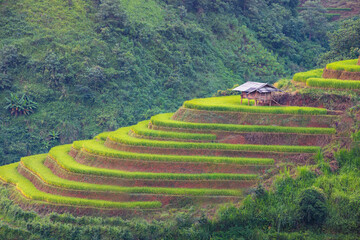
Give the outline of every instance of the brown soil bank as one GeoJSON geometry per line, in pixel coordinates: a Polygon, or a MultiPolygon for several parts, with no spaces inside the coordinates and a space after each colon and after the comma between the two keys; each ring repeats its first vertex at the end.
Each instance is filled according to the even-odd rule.
{"type": "Polygon", "coordinates": [[[123,151],[143,153],[159,154],[176,155],[197,155],[216,156],[239,157],[268,158],[272,158],[276,161],[292,161],[295,163],[300,162],[305,164],[304,160],[309,158],[315,154],[311,153],[303,153],[281,152],[273,152],[253,151],[231,150],[204,149],[183,149],[165,148],[149,147],[137,146],[133,146],[121,144],[108,140],[104,143],[107,147],[123,151]]]}
{"type": "Polygon", "coordinates": [[[282,114],[275,114],[253,113],[238,112],[218,111],[210,111],[190,109],[182,107],[172,116],[173,120],[189,122],[202,123],[214,123],[231,124],[254,125],[270,125],[281,126],[304,127],[331,127],[334,121],[338,120],[338,116],[332,115],[304,115],[282,114]]]}
{"type": "Polygon", "coordinates": [[[176,162],[154,161],[129,160],[96,155],[83,151],[81,151],[76,157],[76,161],[82,164],[86,165],[100,168],[115,169],[127,171],[149,172],[164,173],[189,173],[193,174],[198,173],[232,173],[253,174],[260,173],[265,170],[269,168],[269,166],[264,166],[258,165],[252,166],[248,166],[236,164],[220,163],[192,162],[176,162]]]}
{"type": "MultiPolygon", "coordinates": [[[[283,92],[281,93],[274,94],[274,98],[280,105],[289,106],[293,106],[316,107],[320,107],[328,109],[328,115],[340,115],[349,108],[354,105],[354,101],[349,96],[332,94],[320,93],[322,94],[318,95],[311,93],[301,93],[295,92],[291,93],[283,92]]],[[[314,116],[317,120],[320,116],[319,115],[318,116],[314,116]]]]}
{"type": "Polygon", "coordinates": [[[248,132],[238,133],[232,132],[204,130],[185,129],[162,127],[152,125],[151,128],[156,130],[184,132],[195,133],[207,133],[214,134],[218,137],[216,142],[222,143],[241,144],[248,144],[271,145],[285,145],[308,146],[324,146],[328,144],[333,139],[333,135],[329,134],[309,134],[287,133],[265,132],[248,132]]]}
{"type": "Polygon", "coordinates": [[[220,203],[224,201],[228,202],[233,201],[238,201],[243,197],[235,196],[190,196],[154,194],[143,194],[125,193],[102,191],[78,190],[71,189],[53,186],[46,183],[29,170],[25,168],[21,163],[18,169],[19,172],[33,183],[35,187],[41,191],[56,195],[66,196],[71,197],[93,199],[110,201],[117,202],[142,201],[160,201],[163,207],[169,204],[175,204],[179,202],[187,201],[205,203],[220,203]]]}
{"type": "Polygon", "coordinates": [[[45,166],[52,170],[54,174],[62,178],[80,182],[85,182],[98,184],[113,185],[132,187],[163,187],[186,188],[200,188],[223,189],[241,189],[250,187],[256,184],[257,180],[178,180],[156,179],[148,179],[124,178],[112,177],[100,175],[84,174],[70,172],[60,167],[55,161],[48,157],[45,162],[45,166]]]}
{"type": "Polygon", "coordinates": [[[322,78],[332,78],[342,80],[360,80],[360,72],[354,72],[342,71],[326,69],[326,67],[323,72],[322,78]]]}

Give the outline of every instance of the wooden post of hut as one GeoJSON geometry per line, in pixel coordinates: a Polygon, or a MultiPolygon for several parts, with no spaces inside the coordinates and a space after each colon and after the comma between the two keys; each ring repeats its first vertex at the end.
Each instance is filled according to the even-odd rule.
{"type": "Polygon", "coordinates": [[[255,103],[255,107],[259,105],[259,102],[262,105],[269,104],[267,105],[271,106],[272,98],[272,93],[275,92],[282,91],[267,83],[253,82],[249,81],[233,89],[235,91],[240,91],[241,93],[241,105],[243,102],[243,97],[244,99],[246,93],[246,97],[248,100],[248,105],[250,105],[250,99],[254,99],[255,103]]]}

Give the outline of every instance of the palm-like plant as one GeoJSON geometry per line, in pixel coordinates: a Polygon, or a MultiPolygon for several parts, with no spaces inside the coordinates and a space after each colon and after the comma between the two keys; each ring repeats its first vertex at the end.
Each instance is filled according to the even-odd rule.
{"type": "Polygon", "coordinates": [[[7,106],[6,104],[5,109],[9,110],[11,114],[16,116],[21,115],[28,115],[34,112],[34,111],[37,107],[37,103],[24,94],[20,97],[16,94],[10,93],[10,97],[9,98],[5,98],[6,100],[7,106]]]}

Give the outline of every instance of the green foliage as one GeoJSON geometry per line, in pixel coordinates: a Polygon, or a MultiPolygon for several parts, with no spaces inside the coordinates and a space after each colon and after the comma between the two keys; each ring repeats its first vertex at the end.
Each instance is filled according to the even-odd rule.
{"type": "Polygon", "coordinates": [[[23,115],[29,115],[34,112],[34,111],[37,107],[37,103],[31,99],[31,98],[24,94],[20,97],[16,94],[10,93],[10,97],[9,98],[5,98],[7,106],[6,104],[5,109],[9,110],[11,114],[12,115],[16,116],[23,115]]]}
{"type": "Polygon", "coordinates": [[[167,114],[160,114],[152,117],[150,121],[152,125],[167,127],[183,129],[204,130],[216,130],[220,131],[243,132],[268,132],[289,133],[312,134],[335,134],[336,130],[333,128],[325,128],[303,127],[287,127],[277,126],[255,125],[250,125],[228,124],[219,124],[213,123],[209,124],[205,123],[196,123],[186,122],[171,120],[172,113],[167,114]]]}
{"type": "Polygon", "coordinates": [[[330,49],[320,57],[318,62],[323,65],[330,62],[339,61],[345,59],[351,59],[358,58],[360,53],[359,51],[360,39],[360,20],[357,16],[353,18],[347,19],[340,22],[339,27],[332,30],[328,32],[330,49]]]}
{"type": "Polygon", "coordinates": [[[138,123],[138,124],[131,127],[131,131],[140,136],[154,137],[157,138],[174,139],[195,140],[215,141],[216,139],[216,135],[212,134],[203,134],[189,133],[179,132],[163,131],[153,130],[148,128],[149,120],[148,120],[138,123]]]}
{"type": "Polygon", "coordinates": [[[178,195],[205,196],[238,196],[242,194],[242,191],[238,190],[216,189],[200,189],[192,188],[194,189],[184,188],[168,188],[146,187],[125,187],[110,185],[93,184],[81,182],[72,181],[59,177],[53,173],[50,169],[44,166],[44,162],[46,158],[46,155],[34,155],[34,156],[22,158],[21,162],[26,168],[30,170],[39,177],[46,183],[54,186],[66,188],[70,189],[92,191],[100,191],[124,193],[131,193],[154,194],[163,194],[178,195]]]}
{"type": "Polygon", "coordinates": [[[341,168],[349,170],[352,169],[360,169],[360,149],[358,146],[353,148],[349,151],[345,149],[340,150],[337,152],[336,152],[335,156],[338,163],[341,168]]]}
{"type": "Polygon", "coordinates": [[[297,73],[293,76],[293,80],[295,81],[302,82],[306,83],[306,80],[310,78],[321,78],[321,77],[323,73],[323,69],[315,69],[313,70],[309,70],[311,71],[297,73]]]}
{"type": "Polygon", "coordinates": [[[331,88],[334,89],[343,89],[356,90],[360,89],[360,81],[354,80],[342,80],[336,79],[318,78],[310,78],[306,80],[306,85],[313,87],[331,88]]]}
{"type": "Polygon", "coordinates": [[[166,173],[137,172],[131,172],[109,169],[105,169],[87,166],[79,163],[75,161],[72,157],[67,154],[67,149],[69,150],[70,145],[65,145],[57,147],[50,149],[49,156],[53,159],[62,167],[70,172],[103,176],[107,176],[130,179],[156,179],[179,180],[249,180],[256,179],[258,175],[252,174],[235,174],[217,173],[195,174],[166,173]]]}
{"type": "Polygon", "coordinates": [[[17,167],[19,163],[15,163],[0,167],[0,178],[4,181],[11,184],[15,185],[18,190],[27,198],[31,199],[35,201],[43,201],[53,203],[63,204],[80,205],[98,207],[113,208],[117,208],[132,209],[137,208],[152,209],[161,207],[161,203],[156,201],[150,202],[115,202],[99,200],[93,200],[80,198],[59,196],[60,195],[54,195],[40,191],[26,178],[17,172],[17,167]]]}
{"type": "Polygon", "coordinates": [[[321,5],[320,0],[309,0],[311,1],[307,1],[303,4],[304,10],[299,13],[299,14],[301,18],[305,23],[305,28],[303,29],[304,33],[308,36],[310,41],[313,37],[318,38],[326,38],[326,33],[327,29],[329,26],[328,21],[326,15],[326,9],[321,5]]]}
{"type": "Polygon", "coordinates": [[[184,102],[184,107],[193,109],[213,111],[232,111],[241,112],[260,113],[283,114],[295,114],[318,115],[327,114],[327,110],[322,108],[302,107],[293,106],[289,107],[275,106],[247,106],[247,101],[243,100],[243,104],[241,106],[240,101],[241,100],[240,96],[228,96],[224,97],[217,97],[211,98],[195,99],[188,101],[184,102]]]}
{"type": "Polygon", "coordinates": [[[228,150],[249,151],[272,152],[292,152],[313,153],[318,151],[321,147],[313,146],[299,146],[277,145],[262,145],[240,144],[213,143],[204,143],[188,142],[166,141],[161,141],[145,139],[141,139],[130,136],[128,134],[130,127],[125,127],[118,130],[108,135],[108,139],[120,143],[128,145],[138,146],[155,147],[165,148],[186,149],[207,149],[228,150]]]}
{"type": "Polygon", "coordinates": [[[299,216],[300,220],[304,222],[305,224],[310,226],[315,225],[321,225],[325,222],[328,215],[328,211],[326,205],[326,200],[324,194],[320,189],[313,188],[309,188],[303,190],[299,195],[298,202],[299,200],[299,216]]]}
{"type": "MultiPolygon", "coordinates": [[[[102,156],[106,156],[121,159],[131,159],[145,161],[154,161],[177,162],[187,162],[222,163],[227,163],[243,165],[251,166],[254,165],[270,165],[274,164],[274,160],[269,158],[255,158],[233,157],[224,157],[202,156],[188,156],[170,155],[150,154],[146,154],[120,151],[105,147],[103,143],[98,141],[91,140],[87,141],[75,141],[72,146],[73,147],[79,150],[83,150],[87,152],[102,156]]],[[[50,150],[53,151],[54,149],[50,150]]]]}

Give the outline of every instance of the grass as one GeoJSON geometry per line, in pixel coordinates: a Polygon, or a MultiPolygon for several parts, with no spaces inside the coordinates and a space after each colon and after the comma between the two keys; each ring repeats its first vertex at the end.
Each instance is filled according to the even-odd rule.
{"type": "Polygon", "coordinates": [[[130,136],[128,134],[130,127],[124,127],[126,128],[121,128],[114,132],[109,135],[108,138],[109,139],[116,142],[128,145],[137,146],[153,147],[164,148],[187,149],[207,149],[228,150],[249,151],[272,152],[292,152],[311,153],[315,153],[319,151],[321,147],[309,146],[298,146],[276,145],[261,145],[239,144],[212,143],[202,143],[188,142],[166,141],[161,141],[145,139],[141,139],[130,136]]]}
{"type": "Polygon", "coordinates": [[[331,20],[333,17],[339,17],[342,15],[338,13],[325,13],[325,16],[329,19],[331,20]]]}
{"type": "Polygon", "coordinates": [[[92,140],[86,140],[77,143],[77,147],[80,146],[79,150],[81,149],[87,152],[98,155],[116,158],[132,160],[151,161],[176,162],[184,162],[207,163],[214,163],[212,164],[225,163],[250,166],[255,165],[274,165],[274,160],[270,158],[252,158],[230,157],[223,157],[201,156],[187,156],[171,155],[149,154],[120,151],[104,146],[103,142],[92,140]]]}
{"type": "Polygon", "coordinates": [[[11,184],[15,185],[17,190],[21,192],[26,198],[33,200],[44,201],[49,203],[64,204],[76,205],[96,207],[107,208],[133,209],[135,208],[150,209],[161,208],[161,203],[157,201],[141,202],[115,202],[99,200],[84,199],[80,198],[60,196],[47,193],[43,192],[39,190],[27,179],[23,176],[17,171],[17,167],[19,163],[14,163],[4,166],[0,166],[0,178],[4,181],[11,184]]]}
{"type": "Polygon", "coordinates": [[[358,59],[350,59],[352,60],[347,60],[335,62],[326,65],[326,67],[327,69],[341,71],[356,72],[360,72],[360,65],[357,65],[358,59]]]}
{"type": "Polygon", "coordinates": [[[34,156],[22,158],[21,162],[26,168],[30,170],[40,178],[46,183],[54,186],[78,190],[93,191],[100,191],[126,193],[156,194],[179,195],[207,196],[238,196],[242,194],[242,191],[234,190],[202,189],[174,188],[146,187],[125,187],[110,185],[103,185],[72,181],[65,179],[61,178],[56,175],[48,168],[44,166],[44,162],[46,158],[46,155],[34,155],[34,156]]]}
{"type": "Polygon", "coordinates": [[[308,86],[315,87],[330,88],[337,89],[341,89],[356,90],[360,89],[360,81],[352,80],[342,80],[334,79],[314,78],[309,78],[306,83],[308,86]]]}
{"type": "Polygon", "coordinates": [[[221,131],[244,132],[263,132],[286,133],[314,134],[335,134],[337,131],[333,128],[326,128],[304,127],[291,127],[275,126],[253,125],[224,124],[208,123],[196,123],[186,122],[171,120],[172,113],[167,113],[165,114],[160,114],[152,117],[150,121],[153,125],[167,127],[187,129],[202,130],[216,130],[221,131]]]}
{"type": "Polygon", "coordinates": [[[252,174],[237,174],[217,173],[195,174],[166,173],[137,172],[131,172],[109,169],[105,169],[99,168],[83,165],[75,161],[68,153],[71,147],[70,145],[65,145],[52,148],[49,153],[50,157],[56,161],[61,167],[71,172],[85,174],[89,174],[103,176],[115,177],[129,179],[137,179],[178,180],[249,180],[256,179],[258,175],[252,174]]]}
{"type": "MultiPolygon", "coordinates": [[[[331,7],[333,8],[329,7],[331,8],[326,8],[327,11],[352,11],[352,9],[350,8],[337,8],[331,7]]],[[[303,7],[297,7],[298,10],[305,10],[309,8],[303,7]]]]}
{"type": "MultiPolygon", "coordinates": [[[[243,101],[242,106],[240,103],[241,98],[238,94],[233,96],[217,97],[208,98],[196,99],[184,102],[184,107],[192,109],[212,111],[231,111],[240,112],[259,113],[282,114],[299,114],[314,115],[327,114],[327,110],[322,108],[321,108],[290,106],[282,107],[284,106],[248,106],[247,101],[243,101]]],[[[253,101],[250,102],[253,104],[253,101]]]]}
{"type": "Polygon", "coordinates": [[[160,138],[175,139],[193,140],[212,141],[216,140],[216,135],[214,134],[201,134],[191,133],[175,132],[165,131],[153,130],[148,128],[149,120],[144,121],[138,123],[138,124],[131,127],[131,129],[135,134],[143,136],[160,138]]]}
{"type": "Polygon", "coordinates": [[[326,8],[326,10],[331,11],[352,11],[352,8],[326,8]]]}
{"type": "Polygon", "coordinates": [[[303,82],[305,83],[307,79],[312,78],[321,78],[323,73],[323,69],[315,69],[305,72],[301,72],[297,73],[293,76],[293,80],[299,82],[303,82]]]}

